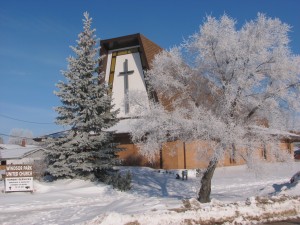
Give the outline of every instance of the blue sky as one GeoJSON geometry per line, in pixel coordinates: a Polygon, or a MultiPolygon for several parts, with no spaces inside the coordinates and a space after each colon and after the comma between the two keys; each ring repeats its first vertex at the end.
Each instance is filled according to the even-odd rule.
{"type": "Polygon", "coordinates": [[[83,12],[88,11],[93,19],[93,26],[96,30],[97,38],[106,39],[136,33],[141,33],[162,47],[168,49],[173,46],[181,43],[183,39],[196,32],[207,14],[218,17],[225,13],[234,18],[238,21],[238,25],[255,18],[259,11],[271,17],[276,17],[292,26],[292,31],[290,35],[292,51],[296,54],[300,54],[300,0],[211,0],[207,1],[201,0],[153,0],[149,1],[133,0],[124,1],[120,0],[109,1],[105,0],[53,0],[49,1],[35,0],[0,0],[0,80],[1,84],[0,93],[0,134],[9,134],[12,128],[22,128],[30,130],[37,136],[62,130],[64,129],[54,124],[56,114],[52,107],[60,105],[60,100],[53,94],[55,83],[64,78],[59,71],[67,69],[66,59],[71,53],[69,46],[76,44],[77,36],[82,29],[83,12]],[[28,123],[6,118],[8,117],[38,123],[28,123]]]}

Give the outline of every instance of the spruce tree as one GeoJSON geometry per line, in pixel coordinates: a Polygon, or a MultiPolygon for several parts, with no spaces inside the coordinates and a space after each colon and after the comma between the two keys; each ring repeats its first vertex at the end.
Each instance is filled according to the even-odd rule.
{"type": "Polygon", "coordinates": [[[107,86],[104,81],[104,74],[97,74],[99,61],[98,53],[97,40],[95,34],[95,29],[91,29],[92,18],[89,18],[89,14],[85,11],[83,22],[83,31],[79,33],[76,47],[71,47],[76,56],[67,57],[68,65],[68,70],[62,72],[65,78],[65,82],[61,81],[56,85],[59,90],[55,93],[60,99],[63,105],[55,108],[59,116],[55,119],[57,124],[70,127],[69,132],[63,137],[50,140],[49,147],[48,161],[49,163],[48,172],[58,178],[80,178],[92,180],[109,170],[118,163],[116,152],[119,151],[112,142],[112,132],[105,132],[106,129],[118,123],[116,118],[117,112],[112,110],[111,99],[107,86]]]}

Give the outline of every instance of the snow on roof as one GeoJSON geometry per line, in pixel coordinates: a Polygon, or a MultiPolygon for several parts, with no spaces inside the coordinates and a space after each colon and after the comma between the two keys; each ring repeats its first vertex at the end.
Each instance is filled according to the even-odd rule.
{"type": "Polygon", "coordinates": [[[138,120],[139,119],[125,119],[121,120],[115,125],[111,127],[104,131],[109,131],[117,133],[130,133],[131,131],[131,123],[132,123],[138,120]]]}
{"type": "MultiPolygon", "coordinates": [[[[122,133],[129,133],[131,132],[131,128],[130,124],[133,122],[139,120],[137,119],[121,119],[117,124],[103,131],[109,132],[122,133]]],[[[53,138],[60,138],[66,136],[70,130],[66,130],[64,131],[58,132],[46,135],[36,138],[36,141],[40,142],[42,139],[53,138]]],[[[13,148],[12,145],[6,147],[6,149],[11,148],[13,148]]],[[[0,143],[0,151],[2,148],[3,144],[1,145],[0,143]]],[[[89,133],[92,134],[94,134],[94,132],[89,133]]],[[[19,147],[21,146],[15,145],[19,147]]]]}
{"type": "Polygon", "coordinates": [[[46,150],[42,148],[42,147],[34,145],[28,145],[24,147],[20,146],[21,145],[4,144],[0,144],[0,159],[17,159],[22,158],[29,154],[33,153],[39,150],[44,150],[42,151],[46,150]]]}
{"type": "Polygon", "coordinates": [[[251,126],[251,128],[252,128],[256,131],[262,132],[274,135],[279,135],[285,137],[295,138],[299,138],[300,140],[300,135],[286,131],[282,130],[275,129],[262,127],[258,126],[251,126]]]}
{"type": "Polygon", "coordinates": [[[69,130],[64,130],[66,131],[61,131],[54,133],[53,133],[46,135],[45,135],[40,138],[50,138],[48,137],[53,138],[58,138],[66,136],[68,134],[69,130]]]}

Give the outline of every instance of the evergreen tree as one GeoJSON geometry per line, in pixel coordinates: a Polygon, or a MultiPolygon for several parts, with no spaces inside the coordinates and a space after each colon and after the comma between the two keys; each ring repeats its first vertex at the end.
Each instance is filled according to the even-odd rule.
{"type": "Polygon", "coordinates": [[[61,73],[67,78],[65,82],[61,81],[56,85],[60,90],[54,93],[60,98],[62,105],[55,109],[59,115],[56,119],[57,124],[70,127],[70,131],[63,137],[50,140],[49,147],[48,161],[49,165],[48,172],[58,178],[66,177],[71,178],[81,178],[94,180],[98,175],[101,175],[118,163],[116,155],[118,149],[111,143],[112,139],[112,133],[104,130],[118,123],[116,117],[118,111],[112,111],[111,98],[108,92],[108,87],[105,83],[103,74],[97,74],[99,60],[98,53],[99,48],[96,46],[98,41],[95,36],[95,29],[91,29],[92,20],[87,12],[85,12],[83,22],[84,26],[82,32],[78,35],[77,46],[71,48],[75,54],[75,57],[68,57],[68,70],[61,73]]]}

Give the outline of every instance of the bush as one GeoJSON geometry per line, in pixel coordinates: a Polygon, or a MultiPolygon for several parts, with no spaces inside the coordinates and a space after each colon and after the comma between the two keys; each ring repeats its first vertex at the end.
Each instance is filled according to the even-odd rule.
{"type": "Polygon", "coordinates": [[[35,180],[42,181],[44,178],[46,172],[47,166],[47,164],[45,160],[34,160],[33,165],[32,163],[33,167],[33,177],[35,180]]]}
{"type": "Polygon", "coordinates": [[[132,176],[130,172],[128,171],[125,175],[121,175],[121,173],[119,172],[111,175],[107,177],[106,183],[113,186],[113,188],[115,188],[121,191],[127,191],[131,189],[131,178],[132,176]]]}

